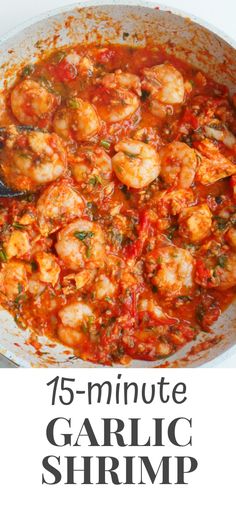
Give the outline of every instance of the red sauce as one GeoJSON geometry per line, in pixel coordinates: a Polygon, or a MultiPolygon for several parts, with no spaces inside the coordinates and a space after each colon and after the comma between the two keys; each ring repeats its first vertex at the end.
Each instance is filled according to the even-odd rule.
{"type": "MultiPolygon", "coordinates": [[[[217,150],[229,174],[206,184],[196,175],[186,192],[193,196],[185,200],[185,192],[178,179],[169,184],[162,173],[148,185],[138,189],[124,185],[114,172],[107,180],[100,176],[104,165],[95,169],[94,152],[102,149],[111,159],[116,153],[115,144],[126,137],[138,140],[154,148],[158,155],[167,144],[178,141],[183,143],[198,155],[198,168],[206,156],[201,153],[201,143],[208,139],[204,126],[214,125],[218,131],[227,129],[233,135],[236,131],[235,110],[226,88],[186,63],[166,53],[163,48],[133,48],[125,46],[111,46],[104,48],[93,46],[66,48],[33,65],[25,67],[17,77],[15,87],[25,80],[35,81],[48,92],[52,107],[35,120],[34,99],[22,105],[25,116],[32,116],[32,126],[52,133],[55,129],[55,117],[62,108],[78,109],[77,97],[92,104],[100,120],[99,130],[86,139],[76,139],[76,127],[72,122],[66,136],[59,143],[55,137],[49,140],[52,151],[65,152],[67,160],[64,171],[50,183],[36,183],[30,174],[13,171],[20,161],[14,155],[29,159],[33,168],[42,162],[41,154],[32,161],[32,149],[29,142],[29,131],[18,133],[14,147],[10,146],[11,137],[3,138],[0,158],[4,177],[9,184],[29,191],[28,195],[19,199],[0,199],[1,304],[12,313],[20,327],[30,327],[36,334],[43,334],[74,349],[75,354],[83,359],[109,365],[115,363],[127,364],[132,359],[155,360],[168,357],[180,347],[196,338],[200,330],[208,331],[221,313],[234,299],[236,280],[236,245],[234,233],[236,206],[234,167],[236,163],[235,145],[211,139],[209,145],[217,150]],[[155,93],[142,86],[142,95],[131,88],[125,90],[124,96],[119,95],[119,85],[111,88],[104,85],[103,76],[119,69],[126,73],[133,73],[143,81],[144,69],[163,64],[170,64],[182,74],[185,92],[183,102],[172,105],[160,103],[163,115],[153,114],[152,103],[155,93]],[[38,200],[56,182],[83,196],[85,206],[81,214],[57,218],[47,233],[43,233],[39,222],[38,200]],[[57,252],[59,231],[77,218],[92,223],[102,231],[105,243],[103,261],[99,264],[93,260],[93,235],[83,231],[75,232],[84,260],[80,268],[73,269],[57,252]],[[209,214],[209,227],[201,239],[195,239],[192,231],[195,218],[191,216],[196,209],[190,210],[191,221],[186,225],[182,210],[203,206],[207,206],[209,214]],[[90,308],[91,314],[78,319],[78,309],[74,327],[62,320],[61,310],[69,304],[81,303],[90,308]],[[127,107],[126,96],[138,98],[139,107],[120,121],[107,122],[106,111],[127,107]],[[6,274],[6,266],[20,262],[23,266],[26,278],[18,283],[18,291],[11,292],[12,283],[6,274]],[[42,253],[51,254],[58,270],[54,281],[47,281],[40,266],[42,253]],[[25,252],[9,251],[9,242],[14,231],[26,234],[30,246],[25,252]],[[89,170],[83,179],[75,178],[74,169],[81,153],[89,170]],[[104,276],[110,281],[106,292],[99,294],[98,284],[104,276]],[[82,286],[76,279],[85,269],[90,275],[82,286]],[[178,208],[174,210],[170,194],[180,196],[178,208]],[[38,288],[32,291],[32,282],[37,281],[38,288]],[[66,328],[63,334],[58,333],[62,326],[66,328]],[[188,261],[189,265],[186,273],[184,266],[188,261]],[[67,58],[73,49],[73,58],[67,58]]],[[[23,123],[12,111],[11,91],[8,91],[4,125],[19,125],[23,123]]],[[[205,172],[211,172],[218,155],[212,154],[205,172]]],[[[35,339],[33,344],[38,351],[41,345],[35,339]]],[[[205,228],[200,221],[196,229],[205,228]]],[[[173,165],[173,156],[166,163],[173,165]]]]}

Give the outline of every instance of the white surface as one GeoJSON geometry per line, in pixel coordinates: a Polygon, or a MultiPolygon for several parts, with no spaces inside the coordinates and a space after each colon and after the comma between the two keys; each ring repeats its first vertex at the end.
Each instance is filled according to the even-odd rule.
{"type": "MultiPolygon", "coordinates": [[[[160,2],[173,8],[177,8],[185,11],[190,14],[198,16],[218,28],[231,37],[235,39],[235,27],[236,5],[235,0],[226,0],[222,1],[210,0],[168,0],[160,2]]],[[[8,0],[1,5],[0,30],[0,36],[21,23],[26,20],[43,12],[65,5],[69,5],[74,2],[70,0],[41,0],[37,3],[30,0],[8,0]]],[[[232,359],[222,360],[219,362],[214,362],[214,366],[228,368],[236,368],[236,354],[230,358],[232,359]]],[[[156,5],[158,6],[159,2],[157,0],[156,5]]],[[[208,366],[212,366],[211,362],[208,366]]],[[[130,2],[127,0],[127,5],[130,2]]]]}
{"type": "MultiPolygon", "coordinates": [[[[187,386],[187,400],[182,404],[174,404],[171,399],[167,404],[162,404],[158,398],[151,404],[146,405],[139,399],[137,404],[124,405],[122,397],[119,404],[109,403],[87,405],[87,399],[77,395],[72,405],[64,406],[56,399],[56,406],[50,406],[52,388],[45,385],[56,376],[65,376],[65,370],[46,369],[42,370],[29,369],[18,371],[1,370],[0,375],[0,407],[1,411],[0,430],[0,470],[2,510],[22,509],[27,510],[80,510],[145,510],[145,508],[171,510],[231,510],[235,509],[235,458],[236,454],[235,433],[235,370],[212,370],[210,374],[205,370],[178,370],[166,369],[164,374],[172,389],[177,382],[184,381],[187,386]],[[187,475],[188,485],[165,485],[148,483],[145,471],[144,475],[147,485],[96,485],[98,470],[96,456],[111,456],[118,457],[121,464],[121,480],[125,482],[124,456],[136,456],[134,474],[136,483],[140,478],[137,456],[149,456],[155,471],[162,456],[192,456],[198,459],[199,467],[194,473],[187,475]],[[63,444],[63,433],[72,433],[72,440],[74,444],[85,417],[89,418],[99,443],[103,443],[103,428],[101,418],[121,418],[125,423],[125,442],[130,443],[130,418],[142,417],[139,422],[141,434],[140,440],[144,445],[149,435],[154,438],[154,417],[164,417],[163,447],[128,446],[124,448],[117,446],[114,433],[112,437],[112,447],[91,447],[83,429],[84,437],[79,441],[80,447],[57,447],[50,445],[46,438],[45,429],[50,420],[56,417],[71,417],[71,430],[65,420],[57,423],[56,440],[63,444]],[[75,461],[76,470],[82,467],[82,456],[92,456],[92,478],[95,485],[64,485],[66,474],[65,456],[79,456],[75,461]],[[192,419],[192,446],[179,447],[169,444],[166,426],[172,420],[180,416],[192,419]],[[42,472],[46,475],[41,463],[43,458],[48,455],[61,456],[62,484],[54,486],[41,485],[42,472]]],[[[147,384],[147,396],[151,395],[151,384],[156,387],[161,375],[159,371],[140,369],[138,375],[133,369],[122,372],[122,381],[137,382],[140,389],[143,382],[147,384]]],[[[82,374],[77,370],[70,369],[69,376],[76,379],[75,385],[69,383],[70,388],[86,390],[88,381],[103,383],[106,378],[105,370],[85,369],[82,374]]],[[[183,444],[188,442],[189,428],[182,423],[177,426],[177,437],[183,444]]],[[[108,375],[114,390],[117,382],[117,371],[111,368],[108,375]]],[[[173,457],[173,468],[170,481],[176,481],[176,465],[173,457]]],[[[82,482],[82,473],[76,472],[75,482],[82,482]]],[[[112,421],[112,430],[116,430],[116,424],[112,421]]],[[[68,400],[68,392],[61,394],[68,400]]]]}

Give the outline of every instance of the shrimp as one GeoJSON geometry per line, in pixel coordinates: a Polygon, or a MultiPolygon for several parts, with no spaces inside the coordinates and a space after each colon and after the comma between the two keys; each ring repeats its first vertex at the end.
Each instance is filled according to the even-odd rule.
{"type": "Polygon", "coordinates": [[[200,142],[196,142],[195,145],[199,152],[200,163],[197,170],[196,177],[197,181],[204,185],[212,184],[219,180],[236,174],[236,165],[231,162],[230,160],[220,153],[219,149],[211,141],[206,139],[200,142]]]}
{"type": "Polygon", "coordinates": [[[122,72],[121,70],[117,70],[113,73],[110,73],[103,76],[101,80],[99,80],[105,88],[110,89],[115,89],[120,88],[130,90],[137,94],[139,96],[141,96],[141,84],[140,79],[137,75],[130,73],[122,72]]]}
{"type": "Polygon", "coordinates": [[[146,186],[158,177],[160,170],[160,166],[159,157],[155,149],[147,144],[130,139],[124,139],[115,145],[115,150],[119,152],[112,158],[113,170],[120,181],[127,186],[138,189],[146,186]]]}
{"type": "Polygon", "coordinates": [[[58,99],[44,87],[35,81],[27,79],[15,86],[11,94],[11,108],[14,115],[21,124],[31,125],[35,126],[46,127],[53,113],[58,105],[58,99]]]}
{"type": "Polygon", "coordinates": [[[97,147],[99,148],[87,148],[79,153],[74,160],[71,166],[73,176],[78,183],[88,183],[92,185],[97,183],[101,184],[105,184],[111,180],[112,174],[112,168],[111,159],[104,149],[97,147]]]}
{"type": "Polygon", "coordinates": [[[226,232],[225,237],[227,242],[235,251],[236,249],[236,229],[232,227],[226,232]]]}
{"type": "Polygon", "coordinates": [[[66,181],[53,183],[43,192],[38,201],[37,206],[37,214],[40,231],[43,236],[47,236],[58,229],[65,223],[81,216],[85,207],[85,203],[83,197],[70,186],[66,181]]]}
{"type": "Polygon", "coordinates": [[[148,313],[155,320],[161,324],[165,325],[170,325],[174,324],[178,322],[178,320],[169,316],[163,311],[161,307],[156,304],[154,300],[150,299],[142,299],[139,303],[139,313],[143,314],[144,313],[148,313]]]}
{"type": "Polygon", "coordinates": [[[194,195],[192,190],[176,189],[172,191],[166,191],[158,192],[156,199],[154,199],[154,203],[157,202],[158,215],[163,216],[168,216],[169,214],[175,216],[181,212],[183,208],[194,204],[194,195]]]}
{"type": "Polygon", "coordinates": [[[58,109],[53,120],[53,126],[56,133],[65,139],[73,138],[78,142],[89,140],[99,132],[101,125],[99,117],[95,108],[92,104],[79,98],[70,98],[68,102],[68,106],[58,109]]]}
{"type": "Polygon", "coordinates": [[[144,78],[141,84],[143,90],[147,90],[151,95],[157,99],[162,103],[167,104],[179,104],[183,102],[184,98],[184,82],[183,78],[181,74],[173,65],[169,64],[161,64],[149,68],[145,68],[143,72],[144,78]]]}
{"type": "Polygon", "coordinates": [[[38,273],[34,273],[29,279],[28,284],[28,290],[31,295],[35,297],[37,297],[41,295],[44,291],[46,287],[46,285],[40,281],[39,275],[38,273]]]}
{"type": "Polygon", "coordinates": [[[164,118],[170,105],[183,104],[185,92],[184,81],[182,75],[175,67],[170,64],[161,64],[149,68],[145,68],[143,72],[144,78],[141,84],[143,90],[150,94],[149,100],[152,113],[158,117],[164,118]]]}
{"type": "Polygon", "coordinates": [[[227,290],[231,288],[236,286],[236,253],[231,251],[223,251],[216,256],[212,253],[206,253],[205,258],[197,261],[195,280],[197,284],[206,288],[218,288],[222,290],[227,290]]]}
{"type": "Polygon", "coordinates": [[[0,272],[0,287],[1,291],[8,299],[13,300],[23,292],[27,291],[28,285],[28,280],[27,269],[26,265],[22,262],[13,260],[15,261],[10,261],[4,264],[0,272]]]}
{"type": "Polygon", "coordinates": [[[55,256],[49,253],[43,252],[38,252],[36,255],[36,261],[39,267],[39,278],[42,282],[46,283],[50,283],[54,286],[55,286],[58,280],[60,273],[60,267],[55,256]]]}
{"type": "Polygon", "coordinates": [[[55,246],[58,255],[63,261],[67,267],[75,271],[85,268],[90,268],[103,267],[105,260],[105,241],[103,232],[100,226],[92,222],[85,220],[77,220],[64,227],[58,234],[57,242],[55,246]]]}
{"type": "Polygon", "coordinates": [[[83,341],[85,337],[85,335],[81,332],[67,326],[62,326],[64,325],[60,324],[57,331],[58,336],[61,342],[68,347],[73,348],[79,347],[80,345],[83,341]]]}
{"type": "Polygon", "coordinates": [[[72,328],[78,328],[84,324],[89,320],[95,316],[90,306],[80,301],[76,301],[67,305],[60,310],[58,314],[64,326],[68,326],[72,328]]]}
{"type": "Polygon", "coordinates": [[[210,235],[211,231],[212,221],[212,214],[207,204],[204,204],[193,207],[188,207],[183,209],[179,216],[179,223],[180,227],[179,231],[180,235],[189,239],[193,242],[198,242],[202,240],[206,237],[210,235]]]}
{"type": "Polygon", "coordinates": [[[101,89],[101,93],[94,97],[94,101],[96,104],[100,115],[103,120],[108,123],[113,123],[120,122],[132,116],[136,112],[140,105],[139,97],[141,94],[140,80],[136,75],[129,73],[123,73],[120,69],[115,72],[105,75],[100,81],[102,86],[101,89]]]}
{"type": "Polygon", "coordinates": [[[179,294],[190,290],[193,284],[193,278],[194,260],[191,254],[186,249],[182,249],[175,246],[165,246],[152,251],[146,257],[146,266],[149,278],[151,278],[152,283],[156,286],[159,294],[168,297],[174,297],[179,294]]]}
{"type": "Polygon", "coordinates": [[[18,230],[14,230],[11,234],[10,238],[7,243],[5,247],[8,260],[14,257],[20,258],[24,256],[25,254],[29,253],[31,247],[28,233],[23,231],[18,230]]]}
{"type": "Polygon", "coordinates": [[[115,292],[115,287],[109,278],[105,275],[101,275],[96,279],[94,287],[94,291],[96,298],[100,300],[105,298],[108,297],[108,298],[113,296],[115,292]]]}
{"type": "Polygon", "coordinates": [[[64,147],[59,137],[54,133],[32,132],[23,132],[19,133],[12,125],[7,131],[5,145],[1,155],[1,168],[7,183],[18,189],[28,190],[55,180],[67,171],[67,159],[64,147]]]}
{"type": "Polygon", "coordinates": [[[61,59],[57,65],[55,70],[56,74],[60,81],[67,82],[76,79],[77,75],[85,77],[92,77],[94,70],[94,66],[90,58],[86,56],[80,56],[76,51],[72,51],[66,55],[61,59]]]}
{"type": "Polygon", "coordinates": [[[162,148],[159,154],[161,162],[161,168],[160,175],[164,181],[166,185],[171,186],[175,185],[178,187],[186,189],[190,188],[194,181],[195,175],[197,168],[197,159],[196,152],[186,144],[178,141],[174,141],[162,148]]]}

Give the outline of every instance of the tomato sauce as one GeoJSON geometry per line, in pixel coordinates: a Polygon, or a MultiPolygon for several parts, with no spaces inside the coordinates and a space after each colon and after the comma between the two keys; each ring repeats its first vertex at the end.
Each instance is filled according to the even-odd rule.
{"type": "MultiPolygon", "coordinates": [[[[0,198],[0,284],[1,288],[0,301],[13,315],[20,328],[31,328],[33,332],[63,343],[74,350],[75,355],[85,360],[108,365],[115,363],[128,364],[132,359],[155,360],[168,357],[185,344],[195,339],[201,330],[208,332],[223,310],[234,300],[236,281],[236,243],[234,233],[236,222],[236,199],[234,169],[236,162],[236,120],[234,102],[225,86],[216,83],[202,72],[166,53],[164,48],[153,47],[139,48],[111,45],[104,48],[93,45],[62,49],[35,64],[24,67],[16,78],[13,90],[23,81],[31,80],[47,91],[52,106],[35,120],[34,98],[22,105],[26,119],[32,115],[33,132],[53,133],[55,129],[55,118],[62,109],[70,109],[70,116],[79,107],[78,98],[93,106],[100,128],[85,139],[76,137],[77,121],[72,120],[65,136],[58,132],[62,142],[50,141],[52,151],[58,151],[58,161],[65,166],[64,171],[49,182],[33,182],[32,175],[21,169],[26,163],[19,163],[19,156],[37,166],[42,160],[40,153],[32,162],[28,134],[23,127],[15,146],[11,145],[11,137],[5,138],[1,135],[0,163],[5,180],[12,186],[27,190],[26,194],[16,199],[0,198]],[[149,184],[140,188],[125,185],[118,173],[110,170],[109,179],[105,174],[106,167],[117,152],[116,143],[128,138],[154,148],[158,158],[163,148],[174,142],[185,144],[194,152],[198,165],[206,164],[206,174],[225,165],[226,175],[204,184],[197,176],[186,190],[178,181],[168,184],[161,170],[149,184]],[[58,182],[83,198],[83,211],[77,215],[72,211],[52,221],[48,232],[44,232],[40,225],[38,203],[47,190],[58,182]],[[165,64],[173,66],[182,75],[184,87],[184,98],[180,103],[164,104],[153,91],[161,85],[156,82],[147,87],[143,86],[144,69],[165,64]],[[75,230],[74,237],[83,256],[83,264],[78,268],[59,255],[59,233],[77,218],[95,225],[94,230],[75,230]],[[130,85],[126,88],[117,83],[106,86],[103,77],[118,70],[136,75],[142,85],[139,92],[130,85]],[[209,227],[203,236],[201,232],[203,217],[196,227],[200,230],[195,238],[191,229],[196,217],[186,220],[182,211],[206,205],[209,216],[209,227]],[[18,292],[11,290],[6,266],[19,261],[23,264],[24,278],[18,285],[18,292]],[[13,231],[26,234],[25,241],[30,244],[25,251],[9,248],[13,231]],[[94,255],[97,228],[101,230],[104,241],[102,262],[98,264],[94,255]],[[42,257],[45,253],[52,256],[50,262],[57,273],[54,278],[43,276],[42,257]],[[132,100],[138,101],[138,107],[132,112],[113,122],[106,119],[107,111],[123,115],[132,100]],[[73,316],[65,318],[61,310],[78,303],[89,308],[70,310],[73,316]],[[76,168],[80,156],[86,168],[83,178],[76,168]],[[212,151],[212,158],[200,151],[207,138],[207,151],[212,151]],[[16,175],[11,176],[11,169],[19,164],[19,170],[16,175]],[[158,115],[152,106],[152,99],[157,100],[158,115]],[[61,151],[65,151],[67,163],[61,162],[61,151]],[[226,140],[217,134],[227,130],[226,140]],[[96,163],[96,158],[106,158],[102,163],[96,163]],[[213,133],[206,130],[205,126],[213,128],[213,133]]],[[[6,109],[1,126],[31,126],[13,114],[11,90],[6,92],[6,109]]],[[[124,154],[134,161],[136,155],[124,154]]],[[[166,162],[173,166],[174,156],[166,162]]]]}

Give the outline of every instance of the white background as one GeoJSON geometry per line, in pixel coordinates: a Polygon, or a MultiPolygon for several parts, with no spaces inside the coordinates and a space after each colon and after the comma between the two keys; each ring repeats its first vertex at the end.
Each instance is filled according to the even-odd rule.
{"type": "MultiPolygon", "coordinates": [[[[156,383],[162,375],[173,384],[183,381],[187,384],[187,400],[183,405],[157,403],[150,405],[97,405],[89,406],[75,402],[72,406],[50,405],[51,390],[45,385],[58,374],[77,378],[77,388],[85,387],[86,380],[102,382],[105,378],[117,383],[117,369],[104,370],[91,369],[79,370],[32,369],[26,370],[0,370],[0,407],[1,411],[0,430],[0,503],[2,510],[80,510],[141,510],[145,509],[184,510],[212,510],[235,510],[235,460],[236,454],[235,431],[235,389],[236,375],[234,370],[222,369],[208,370],[172,370],[122,369],[122,380],[134,381],[150,383],[156,383]],[[42,460],[46,455],[99,456],[113,456],[117,457],[146,455],[150,457],[154,467],[162,456],[186,455],[197,458],[199,465],[197,470],[188,477],[189,485],[164,485],[156,484],[125,486],[105,485],[41,485],[42,473],[42,460]],[[99,440],[101,436],[101,417],[120,418],[128,422],[129,417],[143,417],[142,439],[152,432],[150,425],[152,418],[165,417],[168,422],[177,417],[192,418],[192,447],[180,448],[169,445],[162,447],[89,447],[86,442],[80,447],[70,447],[62,448],[50,446],[45,435],[46,427],[50,420],[58,416],[72,418],[72,430],[75,443],[84,418],[89,416],[99,440]]],[[[188,430],[181,426],[180,431],[182,440],[188,441],[188,430]]],[[[62,433],[68,433],[65,427],[58,430],[62,433]]],[[[64,467],[61,471],[65,475],[64,467]]],[[[76,480],[80,479],[77,473],[76,480]]],[[[95,468],[93,475],[97,473],[95,468]]]]}
{"type": "MultiPolygon", "coordinates": [[[[199,17],[212,24],[233,38],[236,37],[235,31],[236,15],[236,0],[167,0],[163,1],[162,3],[175,8],[181,9],[189,13],[199,17]]],[[[1,7],[0,16],[0,36],[29,18],[48,10],[73,3],[73,0],[42,0],[38,1],[28,0],[0,0],[1,7]]],[[[236,351],[235,354],[231,355],[229,359],[225,359],[214,362],[214,366],[221,367],[236,367],[236,351]]],[[[160,4],[157,0],[156,5],[160,4]]],[[[127,4],[130,2],[127,0],[127,4]]],[[[0,366],[1,368],[1,359],[0,366]]]]}

